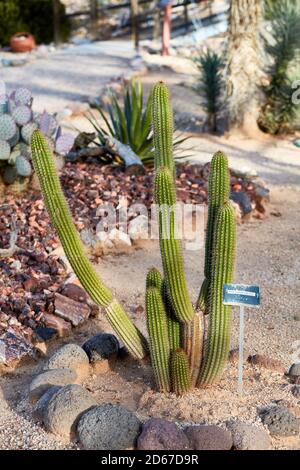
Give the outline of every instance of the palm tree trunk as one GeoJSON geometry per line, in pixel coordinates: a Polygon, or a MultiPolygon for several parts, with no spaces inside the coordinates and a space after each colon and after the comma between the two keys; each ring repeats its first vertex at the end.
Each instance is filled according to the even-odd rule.
{"type": "Polygon", "coordinates": [[[258,87],[261,74],[261,51],[259,37],[259,27],[262,17],[262,0],[231,0],[230,9],[229,41],[228,46],[227,89],[229,105],[229,119],[231,127],[235,126],[243,129],[248,133],[252,133],[258,131],[257,121],[258,113],[258,97],[259,91],[258,87]]]}

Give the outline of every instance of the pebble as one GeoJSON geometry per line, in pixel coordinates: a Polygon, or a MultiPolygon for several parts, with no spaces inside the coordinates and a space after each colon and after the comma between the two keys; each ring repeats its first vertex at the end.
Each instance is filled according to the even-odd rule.
{"type": "Polygon", "coordinates": [[[236,450],[267,450],[271,447],[271,443],[270,438],[267,432],[263,429],[261,429],[251,424],[239,421],[232,422],[228,422],[227,425],[228,429],[232,432],[233,445],[236,450]]]}
{"type": "Polygon", "coordinates": [[[142,432],[138,439],[137,449],[142,450],[187,450],[192,448],[185,433],[173,422],[158,418],[152,418],[143,425],[142,432]]]}
{"type": "Polygon", "coordinates": [[[97,403],[91,394],[84,388],[80,385],[72,384],[63,387],[52,396],[46,406],[44,414],[44,422],[46,430],[58,435],[70,438],[74,435],[77,422],[83,412],[96,405],[97,403]]]}
{"type": "Polygon", "coordinates": [[[44,370],[51,369],[58,369],[62,368],[66,369],[70,369],[76,372],[78,376],[83,377],[87,375],[89,368],[89,359],[85,351],[79,346],[75,344],[66,344],[56,351],[49,359],[44,367],[44,370]]]}
{"type": "Polygon", "coordinates": [[[287,408],[280,406],[276,406],[262,413],[261,417],[263,424],[267,426],[269,431],[272,436],[278,436],[287,437],[299,434],[300,426],[300,420],[293,415],[287,408]]]}
{"type": "Polygon", "coordinates": [[[195,426],[188,426],[184,431],[191,445],[192,449],[197,450],[228,450],[232,448],[233,442],[232,438],[231,433],[227,430],[215,425],[197,425],[195,426]]]}
{"type": "Polygon", "coordinates": [[[86,353],[89,359],[90,363],[94,364],[101,361],[112,358],[117,356],[119,348],[119,343],[117,339],[113,334],[103,333],[99,333],[88,340],[83,344],[82,348],[86,353]]]}
{"type": "Polygon", "coordinates": [[[42,423],[44,422],[44,413],[47,405],[49,401],[56,392],[61,389],[61,387],[56,385],[53,385],[42,395],[36,403],[32,413],[34,419],[42,423]]]}
{"type": "Polygon", "coordinates": [[[84,289],[80,286],[72,283],[67,283],[69,284],[65,284],[62,290],[61,294],[75,301],[80,302],[86,303],[88,299],[88,296],[84,289]]]}
{"type": "Polygon", "coordinates": [[[135,414],[122,406],[116,405],[106,404],[97,406],[84,413],[79,420],[77,428],[77,436],[83,448],[89,450],[123,450],[135,447],[137,437],[140,431],[141,423],[135,414]]]}
{"type": "Polygon", "coordinates": [[[61,386],[67,385],[75,382],[77,378],[77,374],[73,370],[64,368],[65,369],[55,369],[43,372],[35,377],[32,381],[29,387],[29,398],[30,402],[36,402],[48,389],[54,385],[61,386]]]}
{"type": "Polygon", "coordinates": [[[295,385],[292,389],[292,393],[295,398],[300,399],[300,385],[295,385]]]}
{"type": "Polygon", "coordinates": [[[290,368],[288,374],[291,376],[296,377],[300,376],[300,363],[294,363],[290,368]]]}
{"type": "Polygon", "coordinates": [[[128,227],[128,234],[132,240],[147,239],[149,238],[149,234],[148,219],[149,218],[144,215],[139,215],[130,221],[128,227]]]}

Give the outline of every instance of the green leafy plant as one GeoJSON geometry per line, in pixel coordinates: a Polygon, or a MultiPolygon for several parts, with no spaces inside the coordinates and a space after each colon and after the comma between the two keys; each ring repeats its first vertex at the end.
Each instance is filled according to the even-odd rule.
{"type": "MultiPolygon", "coordinates": [[[[8,45],[11,36],[19,31],[26,31],[32,33],[35,37],[37,43],[52,43],[54,34],[53,29],[53,0],[1,0],[0,5],[0,44],[4,45],[8,45]]],[[[70,33],[70,23],[69,19],[65,17],[65,6],[60,2],[60,34],[62,40],[67,40],[70,33]]]]}
{"type": "Polygon", "coordinates": [[[209,315],[209,329],[206,343],[204,348],[204,312],[191,302],[185,277],[181,244],[174,236],[177,221],[175,212],[170,211],[176,202],[172,136],[173,128],[173,116],[167,87],[161,82],[153,88],[151,105],[155,148],[155,201],[157,205],[161,255],[163,267],[163,276],[155,267],[149,270],[146,280],[146,323],[149,340],[149,348],[146,340],[130,319],[109,289],[96,274],[84,251],[81,241],[72,222],[69,208],[63,194],[55,168],[54,161],[45,138],[39,130],[33,131],[32,142],[32,157],[40,182],[47,209],[60,238],[63,247],[73,269],[83,286],[95,302],[103,308],[107,318],[115,332],[135,358],[142,359],[149,349],[152,368],[157,389],[162,392],[172,391],[178,395],[185,393],[193,386],[205,386],[218,380],[224,370],[229,350],[231,316],[229,307],[224,306],[222,302],[223,284],[233,281],[235,249],[235,216],[233,208],[229,203],[229,170],[226,156],[219,151],[213,158],[211,165],[209,203],[208,241],[206,245],[207,263],[205,270],[206,282],[205,309],[209,315]]]}
{"type": "MultiPolygon", "coordinates": [[[[97,133],[98,138],[100,145],[105,145],[108,136],[115,138],[120,142],[128,145],[141,160],[144,166],[152,166],[154,163],[154,149],[151,112],[152,100],[151,93],[145,102],[142,84],[140,81],[131,80],[124,88],[123,104],[121,106],[115,92],[111,91],[109,97],[109,102],[103,109],[100,105],[96,107],[104,123],[103,127],[100,121],[90,112],[88,118],[97,133]]],[[[183,142],[187,139],[179,136],[174,141],[174,147],[178,147],[183,142]]]]}
{"type": "Polygon", "coordinates": [[[299,115],[299,105],[292,100],[292,96],[294,92],[293,83],[293,69],[300,60],[300,7],[299,2],[292,0],[283,0],[279,2],[267,2],[266,7],[266,14],[270,22],[272,29],[272,37],[265,39],[265,49],[271,60],[271,64],[266,71],[270,78],[269,82],[263,89],[266,97],[266,101],[261,111],[258,122],[262,130],[272,134],[280,133],[292,130],[296,120],[299,115]]]}
{"type": "Polygon", "coordinates": [[[224,107],[224,96],[223,92],[224,86],[223,74],[224,64],[220,56],[216,53],[209,50],[194,60],[200,72],[196,88],[202,100],[202,105],[207,115],[207,121],[210,131],[216,132],[218,128],[218,118],[224,107]]]}

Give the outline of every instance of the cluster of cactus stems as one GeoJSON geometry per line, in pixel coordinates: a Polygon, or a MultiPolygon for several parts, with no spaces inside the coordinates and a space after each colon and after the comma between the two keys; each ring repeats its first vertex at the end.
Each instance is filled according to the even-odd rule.
{"type": "Polygon", "coordinates": [[[39,128],[44,133],[50,147],[58,153],[64,155],[69,151],[73,144],[74,138],[69,134],[62,135],[61,130],[55,118],[45,111],[42,113],[35,112],[32,107],[33,101],[33,96],[28,88],[20,87],[8,94],[1,92],[6,91],[5,84],[2,83],[0,99],[0,162],[1,172],[4,183],[11,184],[21,182],[32,175],[31,154],[30,142],[33,131],[39,128]]]}
{"type": "Polygon", "coordinates": [[[162,392],[173,392],[180,396],[194,386],[200,387],[210,385],[220,378],[227,360],[229,350],[231,314],[229,306],[223,306],[223,284],[233,282],[235,250],[235,213],[229,202],[229,174],[227,158],[222,152],[216,153],[212,159],[209,182],[209,204],[207,229],[204,279],[196,305],[191,304],[185,276],[181,242],[176,236],[176,209],[175,167],[172,152],[173,116],[167,87],[160,82],[154,86],[152,93],[152,112],[155,153],[155,181],[154,196],[158,211],[158,218],[163,275],[155,268],[150,268],[146,280],[146,321],[149,343],[136,327],[111,292],[97,275],[87,257],[79,236],[72,221],[69,208],[63,194],[55,168],[54,160],[45,138],[40,131],[34,130],[32,138],[32,158],[41,186],[46,206],[53,224],[57,231],[66,254],[74,271],[91,298],[104,309],[108,320],[118,336],[135,358],[141,359],[149,352],[157,389],[162,392]],[[204,326],[204,314],[208,314],[208,332],[204,326]]]}

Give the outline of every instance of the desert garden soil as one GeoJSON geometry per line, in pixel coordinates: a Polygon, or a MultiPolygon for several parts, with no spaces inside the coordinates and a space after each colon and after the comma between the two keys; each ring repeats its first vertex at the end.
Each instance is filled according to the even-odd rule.
{"type": "MultiPolygon", "coordinates": [[[[282,360],[287,367],[291,362],[291,344],[300,337],[299,304],[300,292],[299,267],[300,192],[293,189],[274,187],[272,194],[272,202],[269,210],[282,213],[280,217],[269,216],[264,222],[255,220],[238,227],[237,272],[236,281],[241,282],[258,283],[262,290],[262,305],[259,311],[251,311],[246,322],[246,349],[253,354],[259,352],[282,360]]],[[[113,371],[91,376],[86,380],[85,385],[100,403],[108,402],[122,404],[137,412],[143,420],[150,416],[170,418],[180,423],[219,423],[234,418],[256,423],[261,426],[257,410],[272,402],[281,400],[299,414],[299,407],[290,390],[291,386],[281,374],[249,365],[245,366],[245,396],[240,399],[236,392],[237,364],[229,364],[221,382],[216,387],[194,391],[180,398],[171,395],[161,395],[152,390],[151,370],[148,363],[139,364],[127,358],[119,361],[113,371]]],[[[0,377],[0,383],[3,395],[0,399],[0,448],[76,448],[46,433],[32,421],[27,400],[27,387],[33,374],[42,368],[43,359],[38,364],[30,363],[11,374],[0,377]]],[[[150,265],[160,266],[158,245],[152,245],[126,255],[106,257],[95,267],[116,292],[140,327],[145,330],[143,309],[144,277],[150,265]]],[[[198,252],[185,252],[188,281],[191,293],[194,299],[202,279],[203,263],[203,250],[198,252]]],[[[60,341],[82,343],[93,333],[110,330],[104,319],[91,321],[75,331],[74,337],[68,337],[60,341]]],[[[272,441],[275,448],[300,448],[299,437],[272,441]]],[[[238,322],[235,314],[232,338],[232,347],[236,347],[238,342],[238,322]]],[[[57,341],[49,345],[49,352],[59,346],[57,341]]]]}

